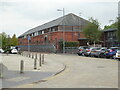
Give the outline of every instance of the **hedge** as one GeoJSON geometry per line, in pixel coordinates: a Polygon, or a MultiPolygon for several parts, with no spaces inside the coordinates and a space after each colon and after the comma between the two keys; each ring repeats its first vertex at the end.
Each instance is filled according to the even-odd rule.
{"type": "MultiPolygon", "coordinates": [[[[75,41],[77,42],[65,42],[65,47],[78,47],[79,43],[80,42],[75,41]]],[[[62,50],[63,45],[63,41],[60,41],[59,44],[59,46],[62,50]]]]}

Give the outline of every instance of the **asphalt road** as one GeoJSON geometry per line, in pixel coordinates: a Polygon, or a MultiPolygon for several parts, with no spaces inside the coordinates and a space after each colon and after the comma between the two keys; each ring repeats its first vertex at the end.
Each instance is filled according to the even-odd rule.
{"type": "Polygon", "coordinates": [[[55,76],[44,79],[47,82],[43,82],[35,84],[29,84],[24,86],[24,87],[39,88],[118,88],[118,61],[116,60],[105,59],[97,58],[85,57],[74,55],[60,55],[48,54],[47,57],[50,58],[55,61],[58,61],[66,65],[66,69],[62,72],[59,74],[55,76]]]}

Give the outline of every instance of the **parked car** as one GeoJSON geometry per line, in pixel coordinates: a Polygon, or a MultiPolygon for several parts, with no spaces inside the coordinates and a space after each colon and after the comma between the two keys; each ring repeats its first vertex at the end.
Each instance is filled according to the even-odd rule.
{"type": "Polygon", "coordinates": [[[17,54],[18,53],[17,49],[12,49],[11,52],[13,54],[17,54]]]}
{"type": "Polygon", "coordinates": [[[108,58],[114,58],[117,52],[118,47],[111,47],[111,48],[106,50],[105,53],[105,57],[108,58]]]}
{"type": "Polygon", "coordinates": [[[77,55],[78,53],[79,57],[80,55],[84,55],[85,50],[89,48],[88,46],[80,46],[78,49],[77,55]]]}
{"type": "Polygon", "coordinates": [[[91,51],[91,56],[98,57],[104,57],[105,55],[104,54],[107,49],[106,47],[101,47],[103,48],[96,48],[91,51]]]}
{"type": "Polygon", "coordinates": [[[2,49],[0,49],[0,53],[4,53],[4,50],[2,49]]]}
{"type": "Polygon", "coordinates": [[[91,48],[87,48],[84,53],[85,56],[91,56],[91,52],[95,49],[99,47],[89,47],[91,48]]]}
{"type": "Polygon", "coordinates": [[[120,47],[117,51],[116,55],[115,56],[116,59],[119,59],[120,62],[120,47]]]}

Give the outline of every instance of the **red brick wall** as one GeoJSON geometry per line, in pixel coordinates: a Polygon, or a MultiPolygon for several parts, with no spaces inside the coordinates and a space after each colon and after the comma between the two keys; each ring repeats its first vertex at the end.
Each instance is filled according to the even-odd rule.
{"type": "MultiPolygon", "coordinates": [[[[52,43],[56,44],[56,42],[57,42],[61,39],[63,38],[63,32],[61,31],[57,31],[59,32],[54,32],[45,34],[32,37],[31,36],[31,40],[30,44],[32,45],[45,44],[44,37],[47,36],[48,42],[48,43],[52,43]]],[[[66,41],[78,41],[78,37],[79,39],[78,34],[80,32],[64,32],[65,40],[66,41]]],[[[25,39],[19,38],[19,45],[21,45],[20,41],[21,43],[22,41],[22,45],[27,45],[28,43],[28,41],[26,37],[25,39]]],[[[80,34],[80,38],[85,38],[83,33],[81,31],[80,34]]]]}

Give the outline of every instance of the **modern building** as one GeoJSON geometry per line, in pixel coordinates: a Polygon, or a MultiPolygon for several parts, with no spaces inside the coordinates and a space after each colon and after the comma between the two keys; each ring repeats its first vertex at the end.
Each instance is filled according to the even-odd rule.
{"type": "MultiPolygon", "coordinates": [[[[67,41],[71,42],[76,41],[78,42],[78,40],[80,41],[84,39],[85,40],[84,34],[82,32],[83,28],[85,27],[88,22],[88,21],[74,14],[70,13],[70,14],[64,16],[49,22],[39,26],[31,29],[27,31],[18,37],[19,39],[19,45],[23,50],[23,47],[26,51],[27,49],[27,47],[29,43],[30,47],[38,46],[39,47],[43,45],[43,46],[47,45],[51,45],[55,46],[58,51],[59,49],[59,41],[64,40],[62,41],[67,41]],[[26,46],[26,50],[25,48],[26,46]]],[[[31,51],[33,51],[32,48],[31,51]]]]}
{"type": "Polygon", "coordinates": [[[117,38],[117,30],[119,29],[115,28],[110,28],[112,29],[108,29],[103,32],[103,37],[102,38],[103,42],[103,46],[106,47],[112,47],[119,46],[119,44],[117,38]]]}

